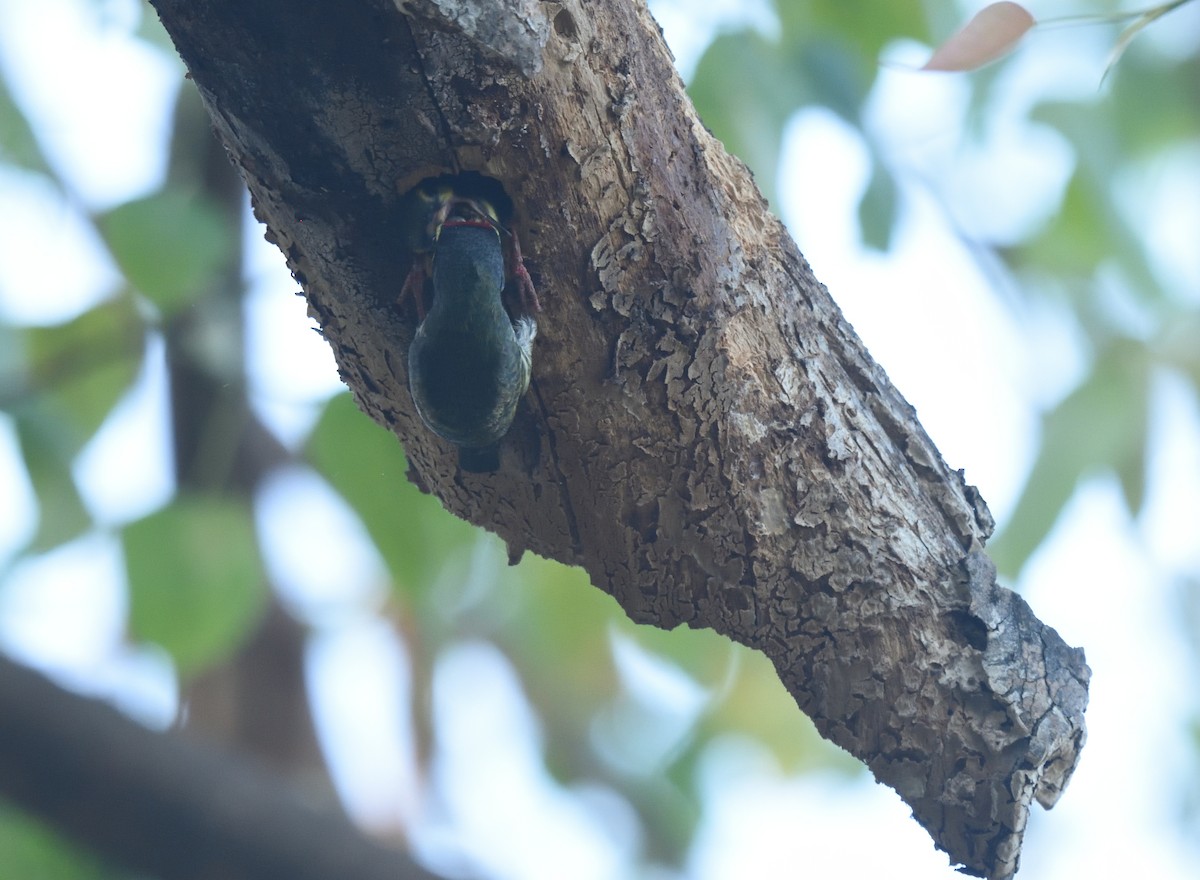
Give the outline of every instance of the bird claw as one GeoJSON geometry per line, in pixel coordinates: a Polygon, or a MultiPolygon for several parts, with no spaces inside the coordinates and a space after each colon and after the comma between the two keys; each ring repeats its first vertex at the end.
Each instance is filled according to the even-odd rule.
{"type": "Polygon", "coordinates": [[[541,307],[529,273],[523,261],[518,238],[515,231],[509,231],[508,273],[515,283],[517,296],[523,314],[532,314],[541,311],[541,307]]]}
{"type": "Polygon", "coordinates": [[[418,256],[403,285],[397,300],[397,305],[402,305],[406,297],[411,297],[415,305],[419,321],[423,321],[426,315],[426,311],[424,302],[425,284],[428,274],[422,258],[418,256]]]}
{"type": "Polygon", "coordinates": [[[408,296],[413,299],[419,321],[426,318],[426,282],[430,276],[429,258],[436,245],[439,231],[453,213],[459,212],[465,217],[474,217],[493,226],[500,235],[508,240],[505,257],[506,278],[512,285],[506,294],[515,300],[514,310],[521,315],[531,316],[542,310],[532,280],[524,263],[516,232],[501,225],[494,210],[489,202],[456,194],[449,186],[421,189],[417,193],[423,212],[428,214],[424,239],[413,249],[419,252],[396,301],[400,307],[408,296]]]}

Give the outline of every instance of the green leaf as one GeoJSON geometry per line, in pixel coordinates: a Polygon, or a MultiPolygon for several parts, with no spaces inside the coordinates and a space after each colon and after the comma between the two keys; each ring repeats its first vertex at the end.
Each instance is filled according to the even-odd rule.
{"type": "Polygon", "coordinates": [[[591,585],[585,571],[529,555],[505,577],[505,589],[498,592],[493,607],[481,609],[494,627],[486,633],[498,642],[520,670],[521,678],[548,731],[549,762],[564,779],[587,770],[576,763],[575,743],[589,735],[597,711],[604,711],[621,692],[612,654],[610,632],[615,628],[632,637],[641,647],[670,661],[713,695],[713,701],[700,721],[697,734],[702,741],[731,732],[755,738],[774,753],[781,766],[790,771],[817,766],[860,767],[853,759],[838,760],[839,751],[823,743],[809,720],[797,710],[770,661],[760,653],[739,645],[710,630],[681,627],[668,631],[632,623],[612,597],[591,585]]]}
{"type": "Polygon", "coordinates": [[[169,506],[127,526],[122,533],[129,585],[130,606],[129,627],[135,637],[158,643],[172,655],[183,675],[193,674],[229,656],[253,629],[267,598],[252,516],[246,503],[228,498],[180,496],[169,506]]]}
{"type": "Polygon", "coordinates": [[[868,185],[860,201],[858,213],[863,245],[882,251],[888,250],[897,219],[898,207],[898,195],[895,180],[885,165],[876,157],[873,162],[873,172],[868,185]]]}
{"type": "Polygon", "coordinates": [[[207,287],[213,285],[233,254],[237,230],[210,199],[177,189],[167,189],[153,195],[126,203],[97,218],[98,225],[116,262],[132,285],[151,300],[164,312],[169,314],[188,304],[207,287]]]}
{"type": "Polygon", "coordinates": [[[763,194],[775,202],[775,185],[784,126],[806,94],[806,83],[797,77],[785,62],[778,45],[753,32],[742,31],[716,37],[700,61],[687,89],[702,119],[727,149],[750,167],[763,194]]]}
{"type": "Polygon", "coordinates": [[[23,113],[13,99],[2,73],[0,71],[0,159],[26,169],[43,173],[56,180],[53,170],[45,158],[29,124],[23,113]]]}
{"type": "Polygon", "coordinates": [[[919,40],[928,40],[927,14],[929,5],[921,0],[892,0],[870,3],[867,9],[864,4],[839,0],[812,0],[806,3],[797,3],[792,0],[776,0],[775,5],[783,25],[786,41],[792,33],[795,39],[818,40],[828,42],[835,38],[852,46],[864,70],[877,68],[880,51],[889,43],[906,37],[919,40]]]}
{"type": "Polygon", "coordinates": [[[25,385],[33,392],[45,395],[51,407],[57,409],[76,451],[95,433],[114,406],[131,385],[139,369],[144,347],[145,328],[132,297],[124,296],[108,300],[63,325],[27,329],[25,385]]]}
{"type": "Polygon", "coordinates": [[[846,753],[822,739],[809,718],[797,709],[794,698],[788,693],[770,660],[758,651],[736,645],[737,661],[731,680],[723,690],[724,698],[715,704],[704,722],[704,738],[709,739],[731,732],[751,737],[770,749],[785,772],[794,773],[819,767],[840,769],[848,773],[861,772],[862,765],[846,753]]]}
{"type": "Polygon", "coordinates": [[[700,738],[705,741],[726,733],[734,733],[753,738],[769,749],[786,772],[797,772],[815,767],[837,766],[849,770],[861,768],[860,764],[822,741],[809,719],[796,710],[795,701],[787,692],[770,660],[762,653],[738,644],[710,630],[693,630],[682,627],[667,631],[645,626],[633,626],[634,636],[643,647],[675,662],[694,679],[712,692],[713,701],[701,722],[700,738]]]}
{"type": "Polygon", "coordinates": [[[1112,240],[1104,217],[1110,206],[1106,203],[1104,194],[1098,192],[1086,175],[1076,172],[1068,183],[1059,210],[1047,228],[1027,243],[1016,248],[1011,253],[1020,265],[1036,267],[1057,278],[1073,276],[1091,277],[1096,267],[1112,253],[1112,240]]]}
{"type": "MultiPolygon", "coordinates": [[[[509,604],[510,614],[498,616],[504,609],[485,609],[502,625],[494,635],[522,669],[522,678],[533,691],[541,695],[537,702],[578,716],[579,711],[590,715],[596,704],[617,694],[617,680],[612,658],[609,630],[611,626],[634,628],[614,598],[591,585],[585,571],[527,553],[518,566],[506,571],[505,589],[495,602],[509,604]]],[[[503,564],[503,557],[497,552],[497,564],[503,564]]]]}
{"type": "Polygon", "coordinates": [[[1173,311],[1164,323],[1160,337],[1156,343],[1156,350],[1163,364],[1181,372],[1184,376],[1196,389],[1200,389],[1200,345],[1196,344],[1200,337],[1200,310],[1191,310],[1180,308],[1173,311]]]}
{"type": "Polygon", "coordinates": [[[80,498],[71,471],[73,461],[131,385],[140,366],[144,345],[144,327],[131,297],[118,297],[100,304],[67,323],[50,327],[28,328],[12,341],[17,352],[12,389],[7,389],[26,468],[39,502],[39,524],[31,549],[40,552],[73,539],[93,524],[80,498]]]}
{"type": "Polygon", "coordinates": [[[348,393],[331,398],[307,445],[306,457],[357,513],[392,573],[396,586],[411,596],[426,594],[448,559],[464,559],[480,533],[477,528],[449,514],[434,497],[422,494],[406,477],[407,464],[399,440],[359,411],[348,393]]]}
{"type": "Polygon", "coordinates": [[[0,803],[0,863],[3,867],[5,876],[16,878],[53,878],[57,880],[113,880],[124,875],[106,867],[90,853],[75,846],[72,842],[57,835],[48,827],[10,807],[0,803]]]}
{"type": "Polygon", "coordinates": [[[1123,150],[1122,159],[1144,157],[1153,161],[1161,157],[1161,151],[1174,147],[1189,148],[1200,134],[1200,114],[1195,113],[1195,104],[1185,96],[1195,80],[1196,64],[1181,64],[1163,63],[1161,56],[1149,55],[1142,57],[1135,53],[1122,61],[1112,81],[1110,102],[1111,122],[1107,125],[1123,150]]]}
{"type": "Polygon", "coordinates": [[[1031,113],[1031,119],[1051,125],[1065,136],[1078,152],[1077,166],[1069,183],[1057,216],[1045,231],[1015,254],[1045,268],[1047,272],[1058,277],[1071,274],[1090,279],[1099,267],[1118,265],[1125,282],[1140,300],[1157,308],[1162,306],[1163,291],[1151,263],[1143,230],[1135,219],[1131,221],[1117,198],[1118,189],[1112,184],[1129,166],[1129,156],[1117,131],[1117,120],[1106,126],[1096,124],[1094,109],[1073,104],[1048,102],[1040,105],[1031,113]]]}
{"type": "Polygon", "coordinates": [[[135,33],[137,37],[148,45],[160,50],[163,57],[176,66],[181,76],[186,72],[186,68],[180,60],[178,53],[172,40],[162,23],[158,15],[147,5],[143,5],[139,23],[135,33]]]}
{"type": "MultiPolygon", "coordinates": [[[[807,83],[814,102],[824,105],[848,123],[862,130],[859,115],[877,68],[874,62],[864,68],[862,56],[855,46],[845,41],[814,40],[810,37],[795,46],[785,48],[789,64],[790,76],[807,83]]],[[[797,105],[792,111],[800,109],[797,105]]]]}
{"type": "MultiPolygon", "coordinates": [[[[711,647],[717,635],[680,630],[669,633],[632,623],[612,597],[591,585],[585,571],[528,554],[517,567],[503,569],[503,549],[489,536],[488,543],[495,543],[495,564],[503,573],[500,586],[487,603],[473,611],[473,621],[457,620],[457,628],[479,630],[500,645],[519,671],[523,689],[536,708],[545,733],[545,761],[550,772],[560,780],[600,779],[620,789],[638,814],[646,832],[647,845],[656,860],[671,863],[683,858],[701,813],[690,784],[690,774],[679,775],[679,759],[693,757],[691,748],[682,755],[667,754],[666,772],[631,775],[628,767],[615,769],[596,752],[597,731],[627,724],[658,724],[653,712],[643,716],[630,703],[614,664],[612,634],[615,628],[640,640],[643,635],[687,642],[703,641],[711,647]]],[[[708,671],[722,664],[692,655],[708,671]]],[[[727,647],[717,652],[719,660],[727,661],[730,653],[727,647]]]]}
{"type": "Polygon", "coordinates": [[[821,104],[830,108],[841,118],[857,126],[860,107],[878,67],[873,55],[865,65],[860,51],[849,39],[814,38],[812,28],[784,28],[781,40],[771,40],[754,31],[744,30],[720,35],[707,47],[687,88],[705,124],[724,145],[750,167],[764,196],[777,203],[775,192],[783,131],[795,113],[806,105],[821,104]]]}
{"type": "Polygon", "coordinates": [[[1003,532],[988,547],[1000,571],[1015,578],[1027,560],[1046,537],[1083,476],[1102,471],[1117,473],[1130,508],[1136,512],[1143,502],[1150,371],[1149,355],[1141,344],[1129,339],[1114,342],[1097,360],[1090,375],[1044,418],[1042,447],[1017,505],[1003,532]]]}
{"type": "Polygon", "coordinates": [[[38,526],[30,547],[33,552],[43,552],[78,537],[92,525],[92,520],[80,497],[71,472],[71,462],[76,450],[65,438],[61,421],[56,415],[30,408],[20,414],[14,422],[27,473],[37,498],[39,514],[38,526]]]}

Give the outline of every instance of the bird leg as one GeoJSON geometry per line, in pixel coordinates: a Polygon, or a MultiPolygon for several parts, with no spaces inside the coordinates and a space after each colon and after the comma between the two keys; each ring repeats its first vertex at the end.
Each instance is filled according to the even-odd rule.
{"type": "Polygon", "coordinates": [[[509,240],[506,257],[506,273],[515,285],[518,303],[522,314],[530,315],[542,310],[531,279],[523,261],[518,238],[515,230],[505,230],[509,240]]]}
{"type": "Polygon", "coordinates": [[[423,321],[426,315],[425,302],[425,290],[428,273],[426,265],[427,260],[424,256],[418,255],[403,285],[397,300],[397,305],[402,306],[406,297],[412,297],[415,305],[419,321],[423,321]]]}

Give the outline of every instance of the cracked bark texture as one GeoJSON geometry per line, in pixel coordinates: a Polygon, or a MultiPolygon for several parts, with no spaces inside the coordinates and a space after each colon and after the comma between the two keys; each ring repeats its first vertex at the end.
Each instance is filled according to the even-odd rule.
{"type": "Polygon", "coordinates": [[[257,214],[284,254],[361,408],[403,441],[414,479],[454,513],[502,535],[514,559],[526,550],[582,567],[638,622],[712,628],[768,654],[795,700],[827,738],[853,753],[902,796],[937,843],[966,873],[1003,879],[1014,874],[1031,803],[1052,806],[1069,779],[1084,741],[1088,667],[1020,598],[1000,587],[982,548],[994,524],[979,494],[944,463],[906,403],[863,347],[737,160],[729,156],[698,121],[652,18],[637,0],[358,0],[336,4],[311,0],[153,0],[251,193],[257,214]],[[399,197],[424,176],[474,170],[503,182],[543,306],[531,389],[502,450],[501,472],[483,476],[458,473],[453,449],[423,428],[407,394],[406,353],[416,317],[394,304],[412,258],[400,249],[399,197]]]}

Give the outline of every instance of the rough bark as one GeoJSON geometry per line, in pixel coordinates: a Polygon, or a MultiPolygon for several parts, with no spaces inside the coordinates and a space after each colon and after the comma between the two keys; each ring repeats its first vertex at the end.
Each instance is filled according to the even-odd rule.
{"type": "Polygon", "coordinates": [[[999,586],[982,548],[993,526],[984,501],[941,458],[905,402],[862,346],[738,161],[727,155],[696,118],[648,11],[637,0],[458,0],[299,0],[153,0],[253,197],[258,214],[285,255],[362,409],[402,439],[415,479],[454,513],[501,534],[515,557],[527,549],[583,568],[639,622],[712,628],[768,654],[794,698],[825,735],[863,760],[905,799],[939,846],[969,873],[998,878],[1013,875],[1031,802],[1053,805],[1071,774],[1083,742],[1088,671],[1081,651],[1070,648],[1017,597],[999,586]],[[501,472],[483,476],[459,473],[452,448],[422,428],[407,393],[405,356],[415,317],[394,303],[411,260],[400,248],[399,196],[426,175],[470,170],[499,179],[515,202],[515,220],[544,307],[530,394],[502,450],[501,472]]]}

